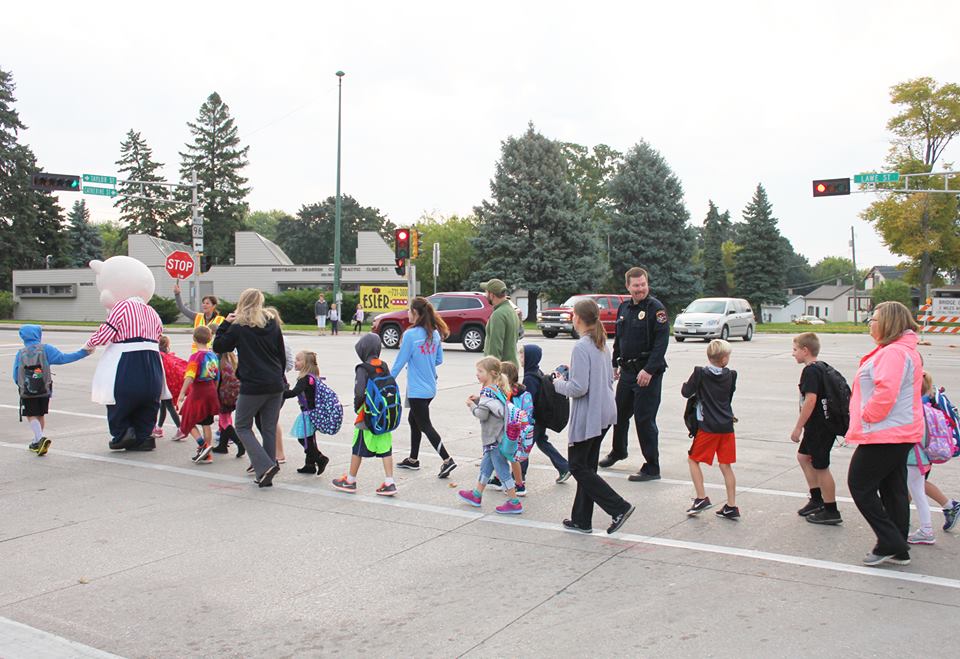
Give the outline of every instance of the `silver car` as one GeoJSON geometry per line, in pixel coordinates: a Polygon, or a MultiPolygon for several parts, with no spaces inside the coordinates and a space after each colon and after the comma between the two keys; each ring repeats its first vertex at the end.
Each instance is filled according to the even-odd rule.
{"type": "Polygon", "coordinates": [[[701,338],[705,340],[720,338],[725,340],[732,336],[742,337],[744,341],[749,341],[753,338],[755,320],[752,308],[746,300],[737,298],[701,298],[694,301],[675,318],[673,329],[676,342],[682,342],[687,338],[701,338]]]}

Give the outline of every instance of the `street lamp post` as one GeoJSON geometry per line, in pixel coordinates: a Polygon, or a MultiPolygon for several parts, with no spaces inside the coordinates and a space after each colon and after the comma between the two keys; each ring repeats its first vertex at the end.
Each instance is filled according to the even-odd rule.
{"type": "Polygon", "coordinates": [[[337,152],[336,191],[335,216],[334,274],[333,286],[334,290],[334,301],[339,305],[342,297],[340,288],[341,268],[341,216],[342,212],[341,191],[341,125],[342,103],[342,78],[346,74],[342,71],[337,71],[338,83],[338,119],[337,152]]]}

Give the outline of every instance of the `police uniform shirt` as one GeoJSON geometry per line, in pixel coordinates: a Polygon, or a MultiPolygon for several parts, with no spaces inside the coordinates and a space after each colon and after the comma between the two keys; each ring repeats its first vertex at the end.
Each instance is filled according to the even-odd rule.
{"type": "Polygon", "coordinates": [[[613,364],[615,368],[620,366],[619,358],[626,360],[639,359],[643,361],[644,353],[649,353],[645,365],[635,370],[644,370],[651,374],[656,374],[666,369],[665,354],[669,341],[669,326],[667,310],[663,304],[656,298],[649,295],[639,303],[634,303],[632,299],[622,302],[617,312],[616,333],[613,350],[613,364]]]}

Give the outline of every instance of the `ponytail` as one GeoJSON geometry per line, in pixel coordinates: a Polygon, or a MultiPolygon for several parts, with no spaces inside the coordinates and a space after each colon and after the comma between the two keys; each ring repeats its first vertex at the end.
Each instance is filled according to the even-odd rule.
{"type": "Polygon", "coordinates": [[[501,392],[506,396],[512,389],[507,377],[503,372],[500,360],[493,357],[485,357],[477,362],[476,366],[490,373],[493,379],[493,385],[499,388],[501,392]]]}
{"type": "Polygon", "coordinates": [[[450,334],[448,327],[444,320],[439,316],[430,301],[421,296],[417,296],[410,302],[410,308],[417,313],[417,320],[414,326],[423,328],[426,333],[428,343],[432,342],[434,330],[438,331],[441,337],[441,340],[445,340],[450,334]]]}
{"type": "Polygon", "coordinates": [[[596,302],[590,298],[579,300],[574,306],[573,313],[580,318],[581,322],[586,326],[587,334],[599,350],[605,350],[607,338],[606,332],[600,320],[600,311],[596,302]]]}

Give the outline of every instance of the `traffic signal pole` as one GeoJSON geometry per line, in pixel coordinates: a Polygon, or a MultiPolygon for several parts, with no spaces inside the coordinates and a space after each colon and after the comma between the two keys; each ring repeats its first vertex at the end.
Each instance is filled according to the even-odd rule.
{"type": "Polygon", "coordinates": [[[337,71],[338,83],[338,109],[337,142],[336,189],[335,216],[334,273],[333,287],[334,291],[334,301],[339,305],[341,301],[340,283],[341,275],[341,218],[342,212],[341,189],[341,126],[342,104],[342,77],[346,74],[342,71],[337,71]]]}

